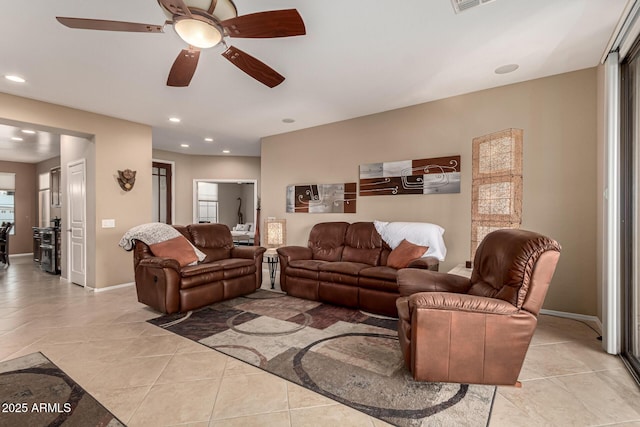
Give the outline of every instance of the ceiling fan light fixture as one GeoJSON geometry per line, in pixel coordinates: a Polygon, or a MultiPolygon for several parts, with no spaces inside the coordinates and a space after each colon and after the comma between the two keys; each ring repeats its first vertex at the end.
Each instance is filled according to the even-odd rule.
{"type": "Polygon", "coordinates": [[[222,34],[220,30],[210,23],[197,19],[185,17],[175,21],[174,28],[179,37],[188,44],[201,49],[210,48],[220,43],[222,39],[222,34]]]}

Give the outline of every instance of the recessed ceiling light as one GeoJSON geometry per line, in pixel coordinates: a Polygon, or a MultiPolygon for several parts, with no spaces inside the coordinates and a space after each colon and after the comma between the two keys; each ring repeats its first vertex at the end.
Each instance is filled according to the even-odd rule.
{"type": "Polygon", "coordinates": [[[19,76],[13,75],[5,75],[5,78],[13,82],[20,83],[25,83],[26,81],[25,79],[19,76]]]}
{"type": "Polygon", "coordinates": [[[213,138],[207,137],[203,139],[205,140],[203,141],[209,142],[213,142],[213,138]]]}
{"type": "Polygon", "coordinates": [[[189,144],[186,144],[184,143],[179,145],[184,148],[188,148],[189,146],[189,144]]]}
{"type": "Polygon", "coordinates": [[[17,137],[11,137],[11,140],[16,141],[23,141],[23,138],[17,137]]]}
{"type": "Polygon", "coordinates": [[[228,154],[232,151],[228,150],[223,150],[222,152],[226,154],[228,154]]]}
{"type": "Polygon", "coordinates": [[[497,74],[505,74],[510,73],[518,69],[520,65],[516,64],[507,64],[496,68],[494,72],[497,74]]]}
{"type": "Polygon", "coordinates": [[[36,132],[37,131],[26,129],[21,130],[22,133],[29,134],[35,134],[36,132]]]}
{"type": "Polygon", "coordinates": [[[169,121],[174,123],[178,123],[181,122],[181,119],[176,117],[173,117],[169,118],[169,121]]]}
{"type": "Polygon", "coordinates": [[[295,121],[295,119],[289,118],[285,118],[281,120],[283,121],[281,122],[289,124],[290,123],[294,123],[295,121]]]}

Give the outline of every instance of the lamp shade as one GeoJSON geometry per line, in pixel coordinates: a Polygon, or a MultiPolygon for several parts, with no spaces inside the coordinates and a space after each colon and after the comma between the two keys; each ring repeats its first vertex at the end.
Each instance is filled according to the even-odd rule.
{"type": "Polygon", "coordinates": [[[267,248],[275,248],[283,246],[286,244],[286,220],[283,219],[279,220],[265,220],[265,244],[267,248]]]}
{"type": "Polygon", "coordinates": [[[222,39],[222,35],[216,27],[206,22],[196,19],[183,18],[185,19],[176,20],[174,27],[177,34],[188,44],[202,49],[212,47],[218,44],[222,39]]]}

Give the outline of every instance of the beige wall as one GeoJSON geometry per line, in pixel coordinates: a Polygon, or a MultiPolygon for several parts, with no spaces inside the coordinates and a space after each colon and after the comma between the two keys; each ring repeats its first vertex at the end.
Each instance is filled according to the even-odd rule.
{"type": "Polygon", "coordinates": [[[36,206],[37,194],[36,168],[34,164],[0,161],[0,172],[15,173],[15,217],[14,234],[10,238],[10,254],[24,254],[33,252],[33,234],[32,227],[37,225],[37,208],[36,206]]]}
{"type": "MultiPolygon", "coordinates": [[[[145,125],[56,105],[0,93],[0,118],[18,122],[34,124],[37,128],[49,128],[60,133],[78,136],[93,136],[94,177],[95,181],[88,184],[87,191],[94,194],[94,213],[88,224],[92,224],[93,230],[88,230],[87,235],[93,235],[93,241],[88,241],[88,248],[95,247],[95,253],[88,256],[87,269],[91,276],[87,278],[87,283],[97,288],[101,288],[133,281],[132,254],[124,251],[117,245],[121,237],[130,227],[149,221],[151,217],[151,128],[145,125]],[[134,189],[129,192],[122,191],[116,182],[117,170],[127,169],[137,170],[137,177],[134,189]],[[101,229],[101,219],[116,219],[116,227],[111,229],[101,229]]],[[[35,180],[31,188],[36,188],[35,180]]],[[[88,159],[88,165],[93,161],[88,159]]],[[[35,177],[35,170],[31,175],[35,177]]]]}
{"type": "Polygon", "coordinates": [[[589,315],[596,314],[596,128],[596,72],[594,68],[450,98],[406,108],[262,139],[262,162],[261,177],[262,217],[287,218],[288,244],[305,245],[309,230],[316,222],[344,220],[349,222],[374,220],[431,222],[444,226],[448,255],[440,270],[446,271],[469,258],[470,248],[471,190],[471,152],[472,138],[508,128],[524,129],[524,186],[522,228],[534,230],[556,239],[563,245],[563,252],[544,308],[589,315]],[[462,180],[460,194],[357,197],[357,214],[285,214],[285,190],[287,185],[305,183],[329,183],[358,181],[358,166],[365,163],[426,158],[461,154],[462,180]]]}
{"type": "MultiPolygon", "coordinates": [[[[193,179],[246,180],[259,180],[261,164],[259,157],[217,156],[194,156],[160,150],[153,150],[153,159],[175,162],[174,176],[175,184],[175,224],[189,224],[193,222],[193,179]]],[[[260,186],[258,181],[258,192],[260,186]]],[[[237,212],[237,203],[235,207],[237,212]]]]}

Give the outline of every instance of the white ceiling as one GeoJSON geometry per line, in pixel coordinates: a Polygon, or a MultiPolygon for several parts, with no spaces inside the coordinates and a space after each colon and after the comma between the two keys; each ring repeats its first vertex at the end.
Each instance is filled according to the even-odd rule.
{"type": "MultiPolygon", "coordinates": [[[[235,0],[239,15],[268,10],[297,8],[306,23],[307,36],[277,39],[226,39],[231,44],[262,60],[286,77],[286,81],[272,90],[250,78],[222,57],[222,47],[215,47],[202,53],[197,70],[189,88],[171,88],[164,85],[171,65],[184,45],[169,25],[163,34],[125,33],[68,29],[57,22],[55,16],[78,17],[161,24],[166,18],[156,0],[113,0],[96,2],[84,0],[26,0],[3,2],[3,42],[0,51],[0,75],[17,74],[28,80],[22,85],[0,78],[0,91],[147,124],[153,127],[153,147],[192,154],[218,155],[228,148],[232,155],[260,156],[260,138],[266,136],[380,112],[493,87],[596,66],[628,0],[498,0],[456,15],[449,0],[351,0],[347,1],[289,0],[235,0]],[[499,66],[514,63],[520,66],[515,72],[501,76],[493,72],[499,66]],[[168,122],[171,115],[183,120],[177,125],[168,122]],[[294,118],[296,123],[282,123],[283,118],[294,118]],[[204,142],[204,137],[214,137],[214,143],[204,142]],[[181,143],[191,144],[188,149],[179,147],[181,143]]],[[[0,151],[3,160],[11,160],[9,151],[0,151]]],[[[6,141],[4,131],[0,135],[3,145],[6,141]]]]}

